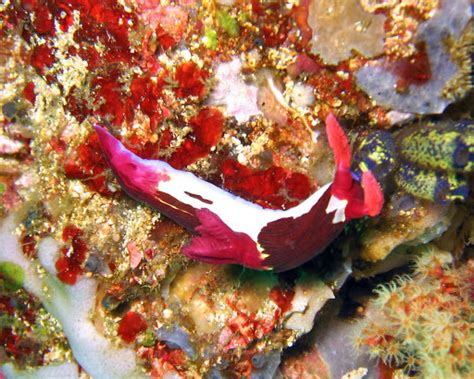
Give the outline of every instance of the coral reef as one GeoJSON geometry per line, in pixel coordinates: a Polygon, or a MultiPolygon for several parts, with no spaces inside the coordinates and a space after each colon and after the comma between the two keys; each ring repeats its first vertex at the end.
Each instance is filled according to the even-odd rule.
{"type": "Polygon", "coordinates": [[[471,86],[472,11],[468,1],[276,0],[152,0],[4,0],[0,5],[0,377],[141,378],[323,378],[392,378],[396,369],[412,376],[445,377],[467,376],[472,368],[467,324],[471,321],[472,247],[473,113],[471,86]],[[410,331],[397,326],[402,316],[417,333],[417,341],[409,341],[410,331]],[[364,326],[361,352],[351,342],[364,326]],[[389,338],[374,340],[372,334],[382,330],[389,338]],[[425,255],[427,243],[440,248],[425,255]],[[408,262],[419,257],[414,274],[408,262]],[[373,288],[379,288],[380,297],[374,301],[373,288]],[[396,282],[394,275],[412,274],[396,282]]]}

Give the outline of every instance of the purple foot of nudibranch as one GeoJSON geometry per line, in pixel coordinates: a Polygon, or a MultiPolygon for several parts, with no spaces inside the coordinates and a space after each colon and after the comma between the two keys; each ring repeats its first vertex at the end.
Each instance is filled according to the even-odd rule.
{"type": "Polygon", "coordinates": [[[189,257],[204,262],[214,264],[238,264],[249,268],[260,269],[265,269],[262,263],[262,258],[260,253],[257,248],[256,244],[247,234],[234,231],[230,228],[215,214],[207,209],[201,209],[196,211],[200,224],[196,229],[200,236],[194,237],[190,243],[182,249],[184,254],[189,257]]]}

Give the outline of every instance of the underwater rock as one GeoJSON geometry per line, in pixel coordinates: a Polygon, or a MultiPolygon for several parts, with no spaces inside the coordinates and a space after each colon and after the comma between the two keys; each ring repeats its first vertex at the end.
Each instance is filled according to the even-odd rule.
{"type": "MultiPolygon", "coordinates": [[[[451,220],[435,195],[430,203],[412,199],[411,195],[389,204],[380,220],[363,218],[343,229],[321,254],[302,266],[280,274],[227,265],[198,264],[182,254],[192,235],[167,216],[127,196],[102,153],[93,125],[104,125],[124,146],[143,160],[165,161],[189,178],[191,174],[200,179],[192,182],[191,202],[217,204],[214,193],[226,190],[255,204],[275,209],[291,209],[333,180],[339,164],[328,146],[322,125],[329,113],[342,121],[355,148],[358,136],[369,136],[351,169],[360,177],[367,165],[384,182],[387,195],[400,189],[393,179],[397,167],[426,170],[439,176],[453,172],[471,181],[464,148],[458,150],[444,133],[436,138],[413,134],[398,137],[388,128],[416,116],[396,109],[384,109],[357,86],[355,73],[368,61],[383,58],[395,63],[397,76],[410,76],[410,58],[417,58],[412,76],[420,87],[435,73],[430,59],[434,49],[426,40],[439,38],[439,32],[412,37],[432,21],[440,3],[455,10],[465,1],[312,0],[282,2],[273,0],[198,2],[194,0],[167,3],[154,0],[17,0],[0,4],[0,215],[7,217],[0,226],[0,360],[6,377],[37,376],[52,365],[68,362],[82,371],[69,375],[67,365],[47,376],[109,378],[330,378],[322,354],[335,378],[373,372],[371,363],[359,357],[346,343],[356,328],[352,318],[346,322],[326,308],[346,298],[346,289],[358,274],[351,262],[373,269],[380,262],[385,269],[406,263],[414,247],[395,247],[395,253],[375,263],[358,260],[360,232],[381,256],[401,242],[421,244],[437,235],[450,223],[442,239],[451,243],[459,267],[464,264],[465,242],[474,240],[468,202],[451,205],[459,212],[451,220]],[[279,366],[280,356],[294,356],[291,372],[279,366]],[[301,349],[314,337],[319,345],[301,356],[301,349]],[[378,141],[394,140],[397,152],[378,141]],[[196,183],[206,184],[196,197],[196,183]],[[445,143],[449,153],[438,154],[445,143]]],[[[282,253],[272,259],[298,259],[305,246],[306,237],[319,238],[334,227],[332,215],[319,230],[312,221],[297,220],[293,227],[278,229],[266,239],[282,253]],[[300,221],[316,233],[295,233],[300,221]]],[[[466,72],[467,29],[446,39],[451,61],[459,74],[466,72]]],[[[229,215],[228,225],[240,218],[245,227],[257,220],[242,215],[241,202],[219,202],[219,210],[229,215]]],[[[456,73],[442,91],[456,98],[466,88],[465,75],[460,80],[456,73]]],[[[468,101],[457,104],[439,119],[468,117],[468,101]]],[[[390,272],[363,282],[365,294],[373,289],[373,283],[386,279],[390,272]]],[[[339,217],[346,216],[344,200],[330,204],[339,217]]],[[[410,193],[425,183],[416,175],[410,177],[410,193]]],[[[416,123],[421,130],[432,126],[424,120],[416,123]]],[[[225,241],[226,235],[216,231],[216,241],[225,241]]],[[[317,215],[328,212],[323,201],[317,215]]],[[[347,165],[346,179],[355,180],[347,165]]],[[[193,215],[183,207],[184,220],[193,215]]],[[[177,208],[167,197],[162,203],[177,208]]],[[[455,126],[465,139],[465,129],[455,126]]],[[[451,291],[449,280],[443,290],[451,291]]]]}
{"type": "Polygon", "coordinates": [[[159,340],[166,342],[169,348],[175,348],[177,347],[183,350],[189,357],[194,358],[196,354],[194,347],[190,343],[189,334],[178,325],[174,324],[171,328],[161,327],[155,332],[159,340]]]}
{"type": "Polygon", "coordinates": [[[387,205],[376,225],[372,225],[363,232],[361,236],[361,255],[362,259],[373,262],[378,261],[383,259],[395,249],[402,245],[414,245],[426,243],[439,236],[447,229],[454,214],[455,210],[453,205],[445,206],[425,201],[416,201],[413,206],[406,209],[400,208],[396,205],[398,197],[394,196],[387,205]]]}
{"type": "Polygon", "coordinates": [[[324,308],[322,315],[314,329],[311,333],[311,346],[307,352],[300,354],[302,356],[299,360],[288,358],[284,359],[281,369],[285,377],[297,379],[301,377],[315,379],[322,378],[326,379],[335,378],[341,378],[345,375],[358,369],[363,369],[367,375],[363,378],[370,379],[380,379],[378,369],[376,366],[376,360],[369,357],[366,351],[358,350],[354,347],[352,336],[357,335],[362,327],[352,318],[343,318],[338,315],[341,309],[341,303],[337,300],[324,308]]]}
{"type": "Polygon", "coordinates": [[[312,53],[320,55],[323,60],[329,64],[336,64],[353,56],[353,49],[367,58],[382,54],[384,45],[383,41],[385,16],[371,14],[365,11],[358,0],[348,0],[343,2],[334,0],[311,0],[309,7],[308,23],[312,30],[313,34],[311,42],[311,49],[312,53]]]}
{"type": "Polygon", "coordinates": [[[304,276],[297,281],[294,289],[295,293],[290,309],[288,312],[289,316],[284,323],[285,327],[296,331],[300,334],[307,334],[312,328],[316,314],[324,305],[328,300],[334,298],[334,294],[328,286],[319,280],[305,276],[304,276]]]}
{"type": "MultiPolygon", "coordinates": [[[[465,28],[472,16],[470,2],[466,0],[454,0],[449,2],[443,2],[443,6],[438,10],[432,18],[420,24],[416,34],[416,41],[419,45],[419,51],[411,60],[407,58],[392,61],[388,58],[382,58],[373,62],[369,62],[356,73],[357,83],[365,91],[379,104],[385,107],[406,113],[432,114],[441,113],[454,99],[444,92],[450,81],[458,75],[461,69],[453,60],[446,42],[448,38],[455,40],[460,39],[465,28]],[[397,74],[408,75],[408,81],[401,86],[397,74]]],[[[470,76],[467,71],[464,76],[470,76]]]]}
{"type": "Polygon", "coordinates": [[[0,154],[15,154],[19,153],[23,148],[24,150],[24,145],[25,144],[20,141],[14,140],[6,136],[2,135],[0,135],[0,154]]]}
{"type": "Polygon", "coordinates": [[[277,351],[278,352],[271,352],[265,355],[254,355],[251,360],[254,368],[250,377],[250,379],[261,379],[274,378],[280,364],[281,360],[281,353],[277,351]]]}
{"type": "MultiPolygon", "coordinates": [[[[96,300],[97,282],[93,279],[82,278],[75,285],[66,286],[54,276],[54,272],[47,272],[40,277],[37,272],[37,266],[23,255],[20,243],[13,232],[18,225],[15,221],[19,214],[11,214],[8,218],[4,219],[0,227],[0,245],[8,248],[0,249],[0,261],[10,261],[20,265],[26,274],[23,287],[40,299],[48,311],[61,323],[64,333],[67,337],[74,357],[84,370],[93,376],[105,378],[116,378],[134,375],[138,378],[143,376],[136,371],[136,363],[135,356],[132,350],[127,348],[116,348],[96,329],[89,317],[96,300]],[[50,293],[61,294],[51,298],[50,293]]],[[[58,244],[49,237],[41,241],[39,249],[40,262],[52,262],[52,256],[58,256],[58,244]]],[[[56,270],[52,265],[51,270],[56,270]]]]}
{"type": "Polygon", "coordinates": [[[66,362],[64,363],[52,364],[34,369],[24,370],[19,370],[15,368],[13,364],[9,363],[2,365],[0,371],[0,375],[2,375],[2,370],[5,379],[49,379],[53,378],[72,379],[79,379],[79,367],[74,363],[66,362]]]}

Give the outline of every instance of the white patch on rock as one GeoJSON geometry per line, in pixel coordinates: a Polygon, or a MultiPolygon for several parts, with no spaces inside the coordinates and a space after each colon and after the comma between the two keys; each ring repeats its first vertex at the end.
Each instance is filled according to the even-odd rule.
{"type": "Polygon", "coordinates": [[[236,0],[217,0],[217,3],[221,5],[227,6],[231,6],[234,5],[236,0]]]}
{"type": "Polygon", "coordinates": [[[20,150],[24,148],[24,143],[20,142],[21,141],[14,140],[6,136],[2,135],[0,135],[0,153],[5,154],[15,154],[19,152],[20,150]]]}
{"type": "Polygon", "coordinates": [[[314,93],[314,89],[309,85],[299,82],[297,82],[290,88],[287,87],[287,95],[289,99],[290,105],[295,108],[303,110],[307,110],[308,107],[313,104],[315,100],[314,93]]]}
{"type": "Polygon", "coordinates": [[[2,366],[3,373],[6,379],[50,379],[54,378],[69,379],[79,379],[79,369],[76,363],[66,362],[68,363],[53,364],[32,369],[24,370],[17,370],[13,364],[7,363],[2,366]]]}
{"type": "Polygon", "coordinates": [[[347,373],[340,378],[343,379],[360,379],[364,378],[367,374],[368,373],[368,369],[363,367],[361,367],[347,373]]]}
{"type": "Polygon", "coordinates": [[[209,105],[218,105],[225,106],[227,115],[235,117],[239,123],[248,121],[250,117],[261,114],[257,104],[257,95],[258,89],[256,85],[245,83],[241,75],[242,61],[238,58],[234,58],[232,61],[220,64],[217,66],[215,78],[217,80],[217,84],[214,88],[210,96],[209,105]]]}
{"type": "Polygon", "coordinates": [[[391,126],[402,124],[411,120],[414,119],[415,115],[416,114],[410,113],[401,112],[393,110],[387,113],[387,118],[391,126]]]}
{"type": "Polygon", "coordinates": [[[57,271],[55,267],[55,263],[59,256],[58,252],[59,246],[56,240],[50,237],[46,237],[38,243],[38,258],[40,262],[43,267],[48,273],[52,275],[56,275],[57,271]]]}

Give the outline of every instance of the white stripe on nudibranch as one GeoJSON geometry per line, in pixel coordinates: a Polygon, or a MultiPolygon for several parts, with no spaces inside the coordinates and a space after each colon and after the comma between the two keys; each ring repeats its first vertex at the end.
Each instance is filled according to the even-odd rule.
{"type": "MultiPolygon", "coordinates": [[[[204,180],[189,172],[174,169],[164,162],[160,161],[158,169],[169,176],[170,180],[158,182],[158,190],[172,196],[177,200],[196,209],[208,209],[221,218],[223,222],[236,232],[244,232],[250,236],[254,241],[258,241],[258,236],[261,230],[269,223],[277,220],[281,218],[292,217],[297,218],[304,214],[308,213],[312,208],[328,189],[331,183],[329,183],[319,189],[308,198],[297,206],[287,210],[281,210],[267,209],[228,192],[204,180]],[[201,197],[212,202],[212,204],[206,203],[196,197],[201,197]],[[169,166],[164,169],[164,165],[169,166]],[[198,195],[193,196],[189,194],[198,195]]],[[[153,165],[155,161],[142,160],[141,164],[149,164],[153,165]]]]}

